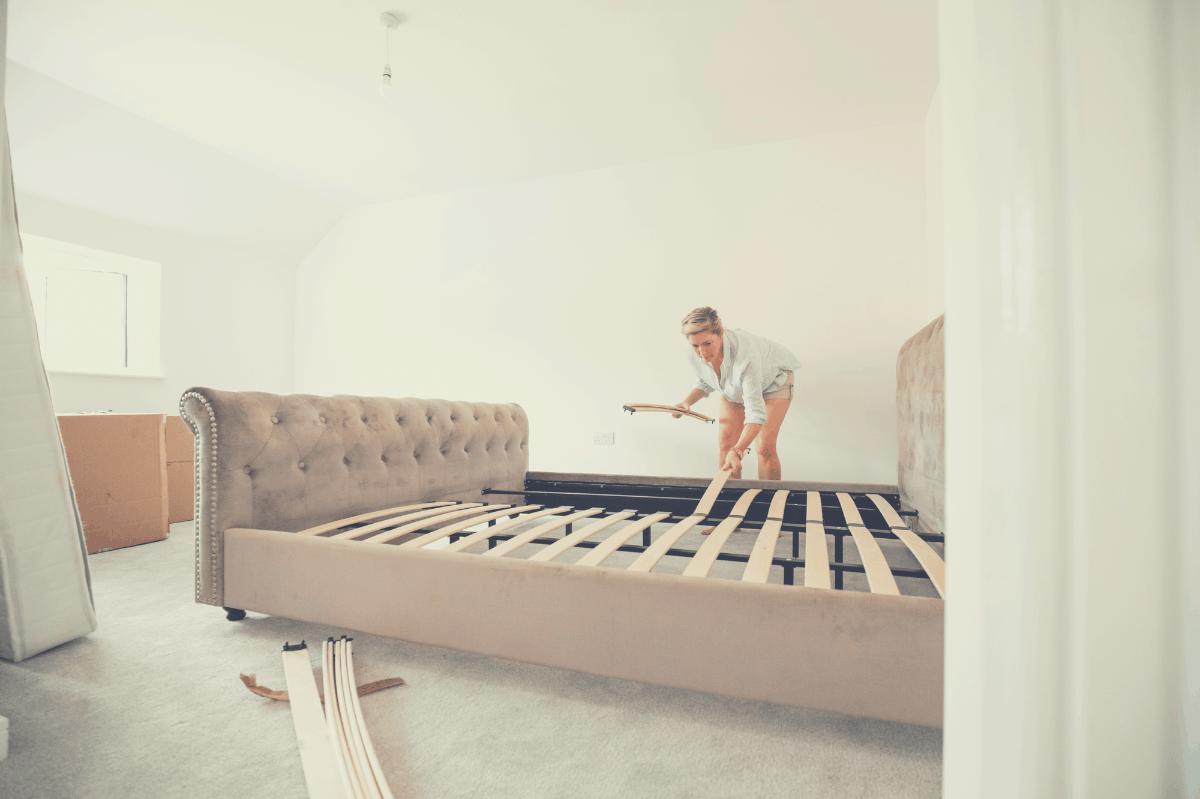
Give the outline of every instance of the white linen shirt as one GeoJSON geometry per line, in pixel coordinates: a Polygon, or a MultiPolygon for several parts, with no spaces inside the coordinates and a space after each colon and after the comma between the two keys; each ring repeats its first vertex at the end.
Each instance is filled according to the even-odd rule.
{"type": "Polygon", "coordinates": [[[763,394],[779,389],[786,381],[785,371],[797,371],[802,365],[793,354],[781,345],[768,339],[751,334],[739,329],[725,328],[723,336],[724,353],[721,378],[718,380],[715,370],[692,350],[689,354],[691,366],[697,377],[694,387],[708,395],[718,388],[726,399],[745,406],[745,423],[765,424],[767,417],[763,394]]]}

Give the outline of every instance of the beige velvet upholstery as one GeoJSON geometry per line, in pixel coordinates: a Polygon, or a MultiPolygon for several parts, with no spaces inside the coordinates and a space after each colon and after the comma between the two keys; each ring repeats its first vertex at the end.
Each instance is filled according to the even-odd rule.
{"type": "Polygon", "coordinates": [[[521,406],[436,400],[269,394],[192,388],[181,397],[181,414],[196,436],[197,504],[197,602],[225,606],[222,532],[234,526],[291,532],[349,516],[415,501],[443,499],[481,502],[483,488],[522,489],[528,461],[528,420],[521,406]]]}
{"type": "Polygon", "coordinates": [[[234,606],[316,623],[576,671],[929,726],[942,726],[943,600],[700,578],[357,543],[249,529],[227,530],[227,601],[234,606]]]}
{"type": "Polygon", "coordinates": [[[923,529],[944,533],[945,482],[945,397],[944,318],[943,314],[913,336],[901,348],[897,361],[897,421],[899,452],[898,467],[898,484],[901,501],[918,512],[923,529]]]}

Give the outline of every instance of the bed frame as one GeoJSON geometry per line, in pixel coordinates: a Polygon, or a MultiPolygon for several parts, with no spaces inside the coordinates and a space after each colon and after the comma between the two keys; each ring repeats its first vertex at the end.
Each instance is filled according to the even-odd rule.
{"type": "Polygon", "coordinates": [[[237,393],[195,387],[183,395],[181,413],[197,436],[197,602],[225,607],[234,619],[247,610],[586,673],[931,726],[941,726],[943,602],[945,568],[936,549],[943,537],[905,524],[914,511],[901,507],[896,486],[731,480],[724,471],[713,480],[527,472],[528,422],[519,406],[425,400],[237,393]],[[901,595],[896,578],[906,586],[932,586],[925,596],[901,595]]]}

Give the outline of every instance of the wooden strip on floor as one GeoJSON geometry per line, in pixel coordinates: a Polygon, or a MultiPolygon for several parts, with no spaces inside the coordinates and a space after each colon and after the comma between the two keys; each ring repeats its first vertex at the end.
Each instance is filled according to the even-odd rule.
{"type": "Polygon", "coordinates": [[[832,589],[832,583],[829,562],[826,535],[824,531],[820,492],[811,491],[807,493],[806,510],[804,586],[812,588],[832,589]]]}
{"type": "Polygon", "coordinates": [[[401,544],[398,546],[412,548],[420,548],[453,534],[461,532],[466,529],[491,520],[506,516],[511,516],[528,511],[540,509],[542,505],[529,505],[518,507],[509,507],[479,516],[466,519],[438,529],[401,544]]]}
{"type": "Polygon", "coordinates": [[[345,795],[349,799],[362,796],[354,783],[352,770],[346,756],[346,750],[339,718],[336,711],[334,672],[334,659],[332,638],[322,643],[323,660],[322,671],[324,683],[325,709],[325,717],[345,795]]]}
{"type": "Polygon", "coordinates": [[[893,533],[904,542],[926,572],[941,598],[945,598],[945,565],[943,560],[931,546],[904,524],[903,519],[888,502],[878,495],[870,494],[869,497],[880,510],[893,533]]]}
{"type": "Polygon", "coordinates": [[[892,595],[899,595],[899,591],[889,567],[875,539],[863,523],[860,515],[850,496],[844,493],[837,494],[851,534],[859,551],[860,559],[865,569],[870,589],[873,593],[892,595]]]}
{"type": "Polygon", "coordinates": [[[425,518],[447,512],[448,508],[458,509],[472,507],[481,507],[483,503],[468,503],[464,504],[441,505],[428,509],[388,519],[358,528],[355,528],[338,533],[330,537],[336,539],[355,538],[382,530],[388,529],[413,520],[425,518]]]}
{"type": "Polygon", "coordinates": [[[674,525],[666,531],[656,540],[628,567],[628,571],[643,572],[649,572],[675,543],[688,531],[704,520],[705,515],[692,515],[674,525]]]}
{"type": "Polygon", "coordinates": [[[776,490],[768,511],[768,517],[757,537],[741,581],[760,583],[767,582],[782,524],[783,516],[789,491],[785,490],[776,490]]]}
{"type": "Polygon", "coordinates": [[[456,504],[452,502],[441,501],[413,504],[372,512],[338,520],[298,532],[297,535],[316,535],[346,526],[392,514],[432,507],[438,507],[456,504]]]}
{"type": "Polygon", "coordinates": [[[397,528],[385,531],[361,540],[365,542],[378,543],[384,543],[395,538],[420,530],[426,527],[466,516],[476,516],[480,514],[485,514],[495,509],[511,508],[511,505],[477,505],[473,507],[464,508],[458,505],[454,510],[407,524],[397,528]]]}
{"type": "Polygon", "coordinates": [[[562,554],[579,543],[600,532],[619,521],[625,520],[636,514],[637,510],[626,510],[597,521],[566,536],[559,541],[544,548],[527,559],[533,561],[550,561],[562,554]]]}
{"type": "Polygon", "coordinates": [[[713,505],[726,482],[732,474],[731,470],[721,469],[710,483],[693,513],[693,515],[706,516],[710,513],[713,505]]]}
{"type": "Polygon", "coordinates": [[[692,558],[683,572],[683,576],[696,577],[706,576],[729,538],[743,520],[751,503],[761,491],[761,489],[751,489],[745,491],[735,503],[729,517],[712,530],[707,539],[692,558]]]}
{"type": "Polygon", "coordinates": [[[335,674],[335,688],[338,710],[347,738],[348,752],[351,764],[357,776],[359,788],[366,799],[382,799],[381,793],[378,789],[370,772],[370,766],[350,702],[350,695],[354,689],[349,677],[348,660],[348,639],[344,636],[335,643],[335,661],[337,670],[335,674]]]}
{"type": "Polygon", "coordinates": [[[316,686],[308,649],[283,650],[283,662],[288,693],[306,784],[311,799],[345,799],[341,777],[334,759],[334,752],[316,686]]]}
{"type": "Polygon", "coordinates": [[[575,521],[602,513],[606,509],[598,507],[576,512],[563,517],[548,521],[531,530],[521,533],[506,541],[499,543],[494,547],[481,554],[493,557],[500,557],[539,537],[575,521]]]}
{"type": "Polygon", "coordinates": [[[547,508],[511,518],[494,526],[485,528],[448,545],[439,551],[448,552],[459,551],[530,521],[547,516],[572,510],[572,506],[560,506],[553,508],[547,508]]]}
{"type": "MultiPolygon", "coordinates": [[[[365,724],[365,720],[362,714],[358,691],[351,690],[350,695],[354,716],[359,729],[364,747],[368,757],[369,765],[382,799],[394,799],[394,798],[376,755],[371,738],[365,724]]],[[[352,642],[347,639],[347,664],[349,672],[349,686],[357,685],[353,662],[352,642]]]]}
{"type": "Polygon", "coordinates": [[[582,566],[598,566],[631,538],[652,525],[670,516],[670,512],[658,512],[637,521],[615,532],[604,541],[581,558],[576,564],[582,566]]]}

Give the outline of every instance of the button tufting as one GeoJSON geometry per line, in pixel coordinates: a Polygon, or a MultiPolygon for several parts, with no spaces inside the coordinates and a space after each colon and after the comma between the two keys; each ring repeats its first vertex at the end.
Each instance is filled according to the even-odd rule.
{"type": "Polygon", "coordinates": [[[387,462],[387,458],[386,455],[381,455],[381,461],[386,463],[387,462]]]}
{"type": "Polygon", "coordinates": [[[321,423],[325,423],[326,421],[326,417],[322,415],[323,416],[319,416],[319,420],[321,423]]]}
{"type": "Polygon", "coordinates": [[[361,417],[361,421],[364,423],[368,422],[367,418],[368,417],[361,417]]]}
{"type": "Polygon", "coordinates": [[[345,465],[349,465],[350,462],[348,458],[343,458],[343,462],[345,465]]]}
{"type": "Polygon", "coordinates": [[[279,420],[276,416],[272,416],[271,419],[272,424],[278,424],[279,420]]]}
{"type": "Polygon", "coordinates": [[[245,468],[244,466],[244,471],[247,475],[251,473],[251,468],[250,466],[246,466],[245,468]]]}
{"type": "Polygon", "coordinates": [[[298,468],[303,469],[305,468],[305,463],[302,461],[298,463],[298,468]]]}

